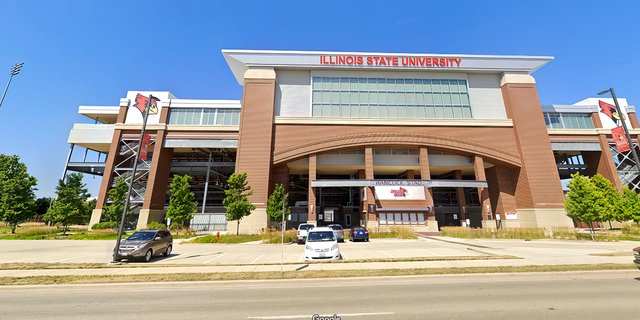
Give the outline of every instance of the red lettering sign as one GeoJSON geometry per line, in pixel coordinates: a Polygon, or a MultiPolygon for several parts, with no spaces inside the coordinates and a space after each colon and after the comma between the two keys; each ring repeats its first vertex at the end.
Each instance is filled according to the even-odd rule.
{"type": "Polygon", "coordinates": [[[384,57],[376,56],[354,56],[340,55],[332,56],[320,55],[320,64],[327,65],[361,65],[365,64],[372,66],[398,66],[421,67],[460,67],[461,58],[448,58],[426,57],[406,57],[388,56],[384,57]]]}

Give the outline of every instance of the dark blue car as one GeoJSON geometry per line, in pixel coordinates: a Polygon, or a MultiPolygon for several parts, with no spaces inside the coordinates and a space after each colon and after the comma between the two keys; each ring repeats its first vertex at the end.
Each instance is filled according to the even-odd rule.
{"type": "Polygon", "coordinates": [[[366,228],[362,227],[353,227],[352,229],[351,227],[349,239],[351,241],[360,240],[369,241],[369,233],[366,228]]]}

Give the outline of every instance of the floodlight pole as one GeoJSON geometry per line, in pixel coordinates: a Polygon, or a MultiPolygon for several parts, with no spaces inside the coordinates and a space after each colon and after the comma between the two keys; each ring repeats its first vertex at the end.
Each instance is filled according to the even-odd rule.
{"type": "Polygon", "coordinates": [[[629,144],[635,161],[636,167],[637,168],[639,173],[640,173],[640,161],[634,146],[633,145],[628,129],[624,120],[625,120],[613,88],[608,89],[597,94],[601,95],[607,92],[610,92],[613,98],[616,109],[620,117],[625,135],[629,144]]]}
{"type": "Polygon", "coordinates": [[[119,228],[118,235],[116,242],[116,246],[114,250],[112,263],[116,263],[119,262],[118,255],[121,239],[123,232],[123,227],[125,220],[126,215],[128,211],[130,195],[131,195],[137,167],[137,164],[142,147],[143,140],[145,132],[146,123],[150,112],[151,99],[157,99],[150,94],[145,108],[142,127],[140,138],[137,150],[133,161],[133,165],[130,183],[129,184],[129,188],[125,199],[125,203],[119,228]]]}
{"type": "Polygon", "coordinates": [[[19,74],[21,68],[23,67],[24,63],[21,62],[12,66],[12,70],[10,79],[6,87],[1,100],[0,101],[0,107],[1,107],[9,87],[12,79],[15,75],[19,74]]]}

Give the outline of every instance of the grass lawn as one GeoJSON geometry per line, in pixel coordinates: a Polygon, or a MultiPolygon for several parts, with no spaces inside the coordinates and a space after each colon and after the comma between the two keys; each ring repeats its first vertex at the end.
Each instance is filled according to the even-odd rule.
{"type": "Polygon", "coordinates": [[[248,242],[257,241],[262,239],[262,235],[244,235],[220,235],[219,239],[214,235],[209,235],[202,237],[198,237],[188,242],[190,243],[227,243],[227,244],[248,242]]]}
{"type": "MultiPolygon", "coordinates": [[[[459,227],[441,227],[442,236],[449,237],[467,239],[492,238],[495,239],[550,239],[573,240],[591,240],[590,233],[577,232],[574,228],[554,228],[550,229],[538,228],[521,228],[487,229],[459,227]]],[[[640,241],[640,228],[633,226],[626,226],[619,230],[597,230],[594,235],[594,240],[599,242],[616,241],[640,241]]]]}
{"type": "Polygon", "coordinates": [[[259,280],[326,278],[371,277],[390,276],[427,275],[462,274],[503,273],[546,272],[592,271],[603,270],[632,270],[637,268],[632,264],[609,264],[579,265],[520,266],[484,267],[427,268],[403,269],[382,269],[311,271],[263,272],[207,273],[138,274],[134,275],[52,276],[10,277],[0,277],[0,285],[40,285],[65,284],[129,283],[150,282],[197,281],[259,280]]]}

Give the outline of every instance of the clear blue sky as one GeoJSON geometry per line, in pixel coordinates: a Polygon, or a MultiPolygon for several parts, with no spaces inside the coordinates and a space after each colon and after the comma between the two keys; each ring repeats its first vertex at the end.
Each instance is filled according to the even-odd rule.
{"type": "MultiPolygon", "coordinates": [[[[77,114],[79,105],[116,106],[128,90],[166,90],[183,99],[241,99],[242,91],[224,60],[220,49],[255,49],[467,54],[530,55],[553,55],[556,59],[533,74],[542,104],[572,104],[613,86],[619,97],[628,98],[630,104],[640,105],[640,63],[637,56],[640,51],[639,1],[306,1],[45,1],[5,0],[0,7],[0,85],[3,89],[9,79],[10,66],[18,62],[26,62],[21,74],[15,77],[0,111],[0,153],[20,155],[32,175],[39,179],[37,196],[53,196],[56,182],[61,176],[69,148],[67,138],[74,123],[93,121],[77,114]]],[[[97,195],[101,178],[89,178],[85,178],[93,195],[97,195]]]]}

